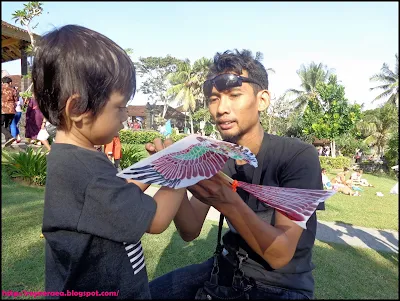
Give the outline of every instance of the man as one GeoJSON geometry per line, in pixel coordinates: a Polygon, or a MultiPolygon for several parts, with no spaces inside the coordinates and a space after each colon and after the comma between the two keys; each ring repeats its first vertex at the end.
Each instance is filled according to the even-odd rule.
{"type": "Polygon", "coordinates": [[[2,130],[2,134],[4,134],[6,141],[5,146],[9,145],[16,139],[11,135],[10,126],[13,120],[16,112],[15,108],[18,100],[17,91],[12,85],[12,79],[6,76],[2,78],[2,113],[1,118],[2,130]]]}
{"type": "MultiPolygon", "coordinates": [[[[234,266],[238,261],[233,250],[245,251],[248,255],[242,264],[246,285],[251,284],[252,288],[248,292],[251,299],[286,299],[313,298],[314,294],[313,265],[311,260],[317,224],[315,211],[307,223],[307,231],[303,229],[284,215],[270,207],[262,204],[241,189],[236,194],[218,175],[188,188],[194,194],[190,201],[185,197],[174,220],[177,229],[184,241],[191,241],[199,235],[210,206],[214,207],[226,217],[230,228],[223,238],[224,245],[223,260],[220,266],[219,274],[222,280],[221,285],[231,286],[234,266]]],[[[257,169],[242,162],[228,161],[223,171],[232,178],[250,183],[273,186],[313,189],[322,189],[321,170],[317,152],[313,146],[294,138],[280,137],[265,133],[259,121],[259,114],[268,108],[270,99],[268,88],[268,76],[264,66],[253,58],[250,51],[244,50],[240,52],[217,53],[204,85],[204,93],[208,103],[209,110],[219,132],[224,140],[248,147],[257,157],[259,164],[257,169]],[[256,174],[260,176],[260,181],[254,181],[256,174]]],[[[189,266],[173,271],[154,280],[150,284],[152,299],[193,299],[197,291],[210,278],[213,265],[213,257],[206,262],[189,266]]],[[[145,146],[149,152],[158,151],[164,147],[159,139],[145,146]]]]}

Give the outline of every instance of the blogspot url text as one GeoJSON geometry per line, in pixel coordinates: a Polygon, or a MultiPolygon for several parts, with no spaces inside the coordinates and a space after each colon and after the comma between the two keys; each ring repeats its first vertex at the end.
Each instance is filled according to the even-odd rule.
{"type": "Polygon", "coordinates": [[[2,297],[26,297],[28,296],[36,298],[37,297],[45,297],[49,296],[56,297],[58,296],[63,297],[69,297],[67,296],[76,297],[116,297],[119,295],[119,291],[107,292],[101,291],[103,292],[95,291],[80,291],[68,290],[64,292],[62,291],[58,292],[42,291],[29,291],[21,290],[23,291],[2,290],[2,297]]]}

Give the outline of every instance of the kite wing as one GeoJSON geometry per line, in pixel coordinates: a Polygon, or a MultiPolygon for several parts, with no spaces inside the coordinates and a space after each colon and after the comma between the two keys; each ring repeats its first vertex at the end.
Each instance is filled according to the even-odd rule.
{"type": "Polygon", "coordinates": [[[314,213],[319,203],[324,201],[335,194],[335,191],[329,190],[316,190],[267,186],[251,184],[239,181],[235,182],[234,187],[239,187],[253,195],[262,202],[277,210],[298,224],[303,228],[306,229],[306,224],[311,215],[314,213]]]}
{"type": "Polygon", "coordinates": [[[156,184],[178,189],[195,184],[201,180],[210,178],[221,170],[229,158],[243,160],[256,167],[258,166],[256,158],[248,148],[234,144],[205,137],[198,135],[190,135],[159,152],[121,171],[117,176],[124,178],[128,178],[135,179],[141,182],[151,184],[156,184]]]}

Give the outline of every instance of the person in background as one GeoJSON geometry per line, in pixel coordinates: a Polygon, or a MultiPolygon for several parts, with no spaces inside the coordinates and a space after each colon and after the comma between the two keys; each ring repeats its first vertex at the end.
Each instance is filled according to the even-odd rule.
{"type": "Polygon", "coordinates": [[[136,120],[134,120],[133,125],[133,129],[135,130],[139,130],[141,128],[139,122],[136,120]]]}
{"type": "Polygon", "coordinates": [[[50,137],[50,135],[47,130],[46,127],[49,122],[45,119],[47,118],[43,118],[43,122],[42,123],[41,128],[37,136],[37,139],[45,146],[49,153],[51,149],[51,147],[48,140],[50,137]]]}
{"type": "Polygon", "coordinates": [[[23,110],[24,105],[24,101],[22,97],[18,97],[18,102],[17,100],[15,110],[16,112],[10,126],[11,130],[11,135],[17,140],[12,143],[20,143],[21,141],[20,133],[19,131],[18,124],[21,118],[23,110]]]}
{"type": "Polygon", "coordinates": [[[104,146],[104,151],[107,155],[111,162],[113,162],[114,165],[118,170],[119,166],[120,160],[122,157],[122,151],[121,144],[120,140],[119,135],[116,135],[111,142],[105,145],[104,146]]]}
{"type": "Polygon", "coordinates": [[[333,177],[331,181],[334,185],[335,183],[347,185],[351,187],[352,186],[352,182],[350,178],[350,180],[346,180],[346,177],[349,172],[349,168],[345,167],[344,167],[343,171],[338,173],[334,178],[333,177]]]}
{"type": "Polygon", "coordinates": [[[351,174],[350,179],[351,180],[353,184],[358,184],[358,182],[361,186],[368,187],[374,187],[373,185],[369,183],[366,179],[362,179],[363,171],[362,169],[358,169],[360,170],[356,170],[351,174]]]}
{"type": "Polygon", "coordinates": [[[2,134],[4,134],[6,141],[4,146],[8,146],[13,143],[15,139],[11,133],[10,126],[14,118],[16,111],[16,104],[18,100],[17,91],[12,85],[12,79],[6,76],[2,78],[2,105],[1,109],[2,111],[1,118],[2,130],[2,134]]]}
{"type": "Polygon", "coordinates": [[[357,151],[356,154],[355,159],[355,163],[358,164],[362,162],[362,159],[363,153],[361,149],[357,151]]]}
{"type": "Polygon", "coordinates": [[[327,172],[325,168],[322,168],[321,170],[322,182],[325,189],[330,190],[332,189],[332,184],[327,175],[327,172]]]}
{"type": "Polygon", "coordinates": [[[329,179],[327,175],[327,172],[325,168],[323,168],[321,169],[322,181],[325,189],[330,190],[334,190],[338,192],[342,193],[346,195],[353,196],[360,196],[360,195],[358,191],[354,191],[348,186],[344,184],[338,183],[332,183],[329,179]]]}
{"type": "Polygon", "coordinates": [[[43,124],[43,119],[44,117],[40,110],[37,102],[34,95],[28,100],[28,104],[26,112],[26,125],[25,136],[28,140],[28,142],[35,143],[37,139],[37,136],[43,124]]]}

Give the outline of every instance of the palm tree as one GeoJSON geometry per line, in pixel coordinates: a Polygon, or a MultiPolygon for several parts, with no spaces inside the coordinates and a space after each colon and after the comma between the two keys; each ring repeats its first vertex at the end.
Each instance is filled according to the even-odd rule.
{"type": "Polygon", "coordinates": [[[370,79],[370,81],[379,81],[383,84],[369,89],[372,90],[378,89],[384,90],[384,92],[377,96],[373,101],[384,98],[389,97],[387,102],[391,103],[398,107],[399,84],[398,77],[399,70],[398,67],[398,56],[399,55],[395,54],[396,61],[395,66],[395,72],[390,70],[388,64],[383,63],[380,73],[373,75],[370,79]]]}
{"type": "Polygon", "coordinates": [[[387,144],[393,132],[397,130],[398,120],[398,116],[396,113],[396,107],[392,103],[388,103],[380,108],[373,110],[369,111],[369,114],[365,116],[363,121],[362,121],[357,125],[357,129],[366,137],[364,141],[367,145],[377,147],[379,155],[382,155],[387,144]]]}
{"type": "Polygon", "coordinates": [[[304,90],[288,89],[284,94],[285,98],[293,96],[296,98],[289,103],[294,106],[297,111],[298,109],[302,115],[309,101],[317,101],[322,108],[324,106],[323,102],[318,93],[316,89],[318,83],[326,82],[332,72],[332,71],[327,69],[327,66],[321,63],[317,64],[312,61],[309,66],[301,65],[301,66],[297,73],[301,80],[301,86],[304,90]]]}
{"type": "Polygon", "coordinates": [[[168,75],[168,79],[172,86],[167,91],[167,96],[174,96],[178,106],[183,105],[183,110],[189,112],[191,127],[191,131],[193,134],[193,123],[192,116],[198,104],[205,104],[204,96],[202,89],[202,85],[206,77],[209,68],[212,62],[211,60],[204,57],[194,62],[193,67],[188,59],[178,65],[177,71],[168,75]]]}

